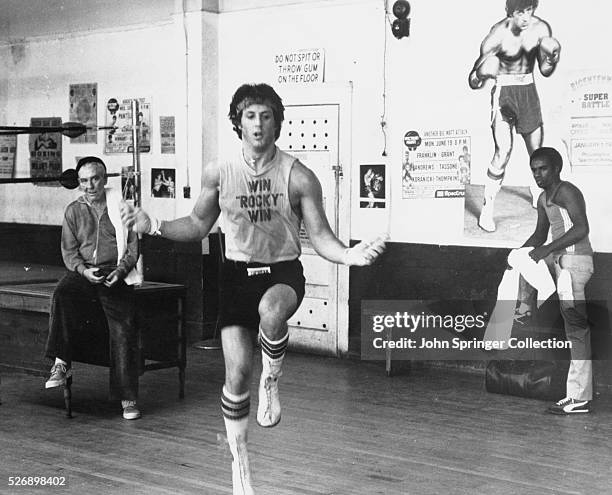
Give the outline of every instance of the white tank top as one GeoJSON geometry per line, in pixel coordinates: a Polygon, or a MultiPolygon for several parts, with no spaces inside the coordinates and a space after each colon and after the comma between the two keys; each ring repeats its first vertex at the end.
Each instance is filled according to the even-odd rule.
{"type": "Polygon", "coordinates": [[[245,162],[241,149],[234,159],[220,162],[219,202],[221,211],[221,224],[225,234],[226,258],[234,261],[268,263],[297,259],[301,253],[299,234],[301,219],[291,208],[289,193],[289,178],[295,158],[277,148],[274,157],[257,173],[245,162]]]}

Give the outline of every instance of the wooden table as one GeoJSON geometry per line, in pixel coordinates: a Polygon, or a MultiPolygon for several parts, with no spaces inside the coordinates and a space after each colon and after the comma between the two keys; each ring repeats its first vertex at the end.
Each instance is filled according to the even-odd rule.
{"type": "MultiPolygon", "coordinates": [[[[185,287],[181,285],[147,281],[135,288],[137,313],[138,340],[140,352],[140,372],[177,367],[179,372],[179,397],[184,398],[184,390],[186,359],[186,335],[184,329],[184,315],[185,287]]],[[[39,374],[48,372],[49,365],[43,360],[44,349],[48,332],[48,317],[51,305],[51,298],[57,282],[9,285],[0,286],[0,366],[15,368],[39,374]]],[[[97,336],[96,346],[104,349],[93,356],[78,356],[72,360],[97,365],[108,366],[106,350],[103,343],[106,336],[97,336]]]]}

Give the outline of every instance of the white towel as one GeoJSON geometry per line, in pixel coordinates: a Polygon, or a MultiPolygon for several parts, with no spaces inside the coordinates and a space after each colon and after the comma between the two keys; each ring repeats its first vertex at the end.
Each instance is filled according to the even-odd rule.
{"type": "Polygon", "coordinates": [[[520,274],[518,270],[513,269],[511,270],[506,270],[498,287],[497,298],[497,302],[489,320],[483,339],[483,341],[507,341],[511,336],[513,321],[515,304],[511,303],[517,299],[519,286],[519,278],[520,274]]]}
{"type": "Polygon", "coordinates": [[[518,249],[512,250],[508,257],[508,264],[520,273],[527,282],[537,290],[537,305],[538,309],[556,290],[554,281],[544,260],[540,260],[536,263],[528,254],[534,248],[530,247],[525,247],[518,249]]]}
{"type": "Polygon", "coordinates": [[[571,275],[569,271],[565,269],[561,269],[557,281],[557,288],[558,296],[560,300],[570,301],[574,300],[571,275]]]}
{"type": "MultiPolygon", "coordinates": [[[[120,209],[120,203],[123,199],[120,193],[116,190],[109,187],[105,187],[108,214],[111,222],[115,228],[116,234],[118,257],[117,264],[121,260],[127,247],[128,230],[121,220],[120,209]]],[[[143,281],[142,261],[139,256],[136,267],[127,274],[124,280],[127,285],[140,285],[143,281]]]]}

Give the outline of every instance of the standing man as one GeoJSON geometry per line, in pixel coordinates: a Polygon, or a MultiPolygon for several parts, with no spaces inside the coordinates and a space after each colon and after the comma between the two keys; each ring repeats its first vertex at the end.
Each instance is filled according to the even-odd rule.
{"type": "Polygon", "coordinates": [[[227,157],[207,166],[203,169],[202,190],[191,215],[171,221],[159,221],[139,209],[133,210],[126,205],[122,215],[127,225],[140,232],[160,235],[178,241],[200,240],[207,235],[220,214],[225,233],[226,251],[220,279],[220,299],[219,320],[226,372],[221,403],[229,444],[234,460],[232,466],[234,494],[253,494],[247,450],[248,419],[250,404],[250,385],[253,368],[253,342],[258,330],[261,341],[263,370],[260,378],[257,422],[264,427],[272,427],[278,424],[281,418],[278,384],[283,359],[288,343],[287,321],[299,306],[304,296],[305,282],[299,257],[301,252],[299,233],[302,220],[317,253],[331,262],[348,265],[370,265],[384,249],[384,239],[347,248],[332,232],[324,211],[321,185],[312,171],[276,146],[284,116],[284,105],[273,88],[265,84],[242,85],[235,93],[230,104],[229,117],[243,146],[227,157]]]}
{"type": "MultiPolygon", "coordinates": [[[[522,136],[529,156],[543,144],[543,125],[539,99],[534,80],[533,72],[536,61],[542,75],[548,77],[554,72],[560,56],[560,43],[553,38],[550,26],[543,20],[533,15],[539,0],[506,0],[507,17],[495,24],[481,44],[480,53],[469,76],[469,84],[472,89],[480,89],[487,79],[494,79],[495,83],[492,92],[491,124],[495,149],[485,180],[484,203],[479,219],[479,226],[486,231],[493,232],[496,228],[494,220],[494,200],[501,187],[513,147],[513,128],[522,136]]],[[[540,191],[536,187],[530,186],[534,208],[540,191]]]]}
{"type": "Polygon", "coordinates": [[[68,205],[65,212],[62,229],[61,249],[64,262],[69,272],[60,280],[53,294],[46,357],[56,360],[45,388],[62,386],[71,375],[72,342],[92,313],[96,303],[100,304],[106,317],[109,332],[110,358],[110,389],[111,399],[121,400],[124,419],[137,419],[141,416],[136,404],[138,390],[138,350],[135,323],[135,303],[133,285],[142,281],[135,269],[138,256],[138,237],[122,223],[120,213],[121,194],[117,190],[105,187],[107,183],[106,168],[100,157],[88,156],[79,160],[76,169],[82,196],[68,205]]]}
{"type": "MultiPolygon", "coordinates": [[[[571,358],[566,387],[566,397],[551,406],[548,411],[555,414],[589,413],[592,396],[592,372],[590,330],[586,313],[585,286],[593,274],[593,253],[588,236],[589,227],[583,195],[575,185],[560,179],[560,173],[563,164],[561,155],[553,148],[544,147],[532,152],[530,166],[537,185],[545,191],[538,197],[537,207],[538,217],[535,231],[525,243],[523,247],[534,247],[529,256],[536,262],[545,258],[553,264],[566,336],[571,345],[571,358]],[[550,229],[553,241],[545,245],[550,229]]],[[[517,310],[516,319],[523,321],[530,315],[534,289],[521,278],[519,298],[521,303],[517,310]]]]}

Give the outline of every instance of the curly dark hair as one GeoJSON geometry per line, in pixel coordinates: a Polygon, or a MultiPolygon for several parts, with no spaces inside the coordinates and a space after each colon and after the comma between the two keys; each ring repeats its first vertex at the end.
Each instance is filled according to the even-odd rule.
{"type": "Polygon", "coordinates": [[[560,172],[563,166],[563,161],[562,157],[559,152],[555,149],[551,147],[542,147],[537,149],[532,153],[530,159],[530,163],[537,159],[546,161],[560,172]]]}
{"type": "Polygon", "coordinates": [[[510,17],[515,11],[522,10],[531,6],[534,11],[538,6],[538,0],[506,0],[506,12],[510,17]]]}
{"type": "Polygon", "coordinates": [[[276,127],[275,138],[278,139],[280,135],[281,127],[284,117],[284,107],[280,97],[271,86],[263,83],[259,84],[245,84],[239,87],[234,94],[230,103],[229,118],[233,125],[233,129],[237,134],[240,139],[242,139],[242,131],[240,127],[242,112],[246,106],[253,104],[264,104],[270,107],[273,113],[276,127]]]}

